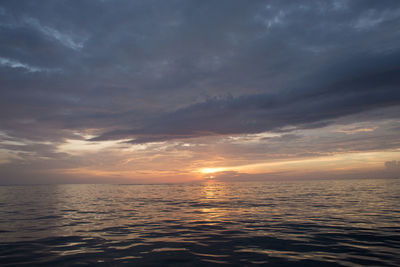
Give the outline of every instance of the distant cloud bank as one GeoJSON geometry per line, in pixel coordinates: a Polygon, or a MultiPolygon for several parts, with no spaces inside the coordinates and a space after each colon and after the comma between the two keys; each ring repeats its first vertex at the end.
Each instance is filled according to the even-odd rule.
{"type": "Polygon", "coordinates": [[[400,171],[400,161],[392,160],[394,161],[386,161],[385,164],[386,169],[392,171],[400,171]]]}

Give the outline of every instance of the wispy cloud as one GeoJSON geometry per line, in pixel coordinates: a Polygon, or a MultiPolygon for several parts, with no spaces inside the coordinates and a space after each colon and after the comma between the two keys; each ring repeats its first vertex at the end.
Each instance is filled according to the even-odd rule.
{"type": "Polygon", "coordinates": [[[86,38],[79,38],[82,39],[78,41],[78,38],[75,38],[68,34],[62,32],[54,28],[47,26],[41,24],[38,19],[28,17],[24,19],[24,22],[32,26],[39,31],[48,37],[58,41],[59,42],[63,45],[70,48],[74,50],[80,50],[84,47],[85,39],[86,38]]]}
{"type": "Polygon", "coordinates": [[[58,70],[56,70],[48,69],[30,65],[25,63],[20,62],[16,60],[0,57],[0,65],[7,67],[14,68],[20,68],[25,70],[29,72],[53,72],[58,70]]]}

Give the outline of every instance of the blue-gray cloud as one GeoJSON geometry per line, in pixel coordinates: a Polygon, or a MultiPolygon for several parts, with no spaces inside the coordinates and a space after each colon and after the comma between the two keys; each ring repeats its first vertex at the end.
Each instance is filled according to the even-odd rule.
{"type": "Polygon", "coordinates": [[[265,131],[283,131],[287,128],[306,128],[323,126],[341,117],[374,109],[399,105],[400,5],[399,1],[304,1],[300,3],[289,1],[174,1],[4,1],[0,5],[0,130],[13,137],[31,140],[61,142],[77,131],[94,130],[99,136],[94,140],[117,139],[130,139],[133,144],[214,135],[257,133],[265,131]]]}
{"type": "Polygon", "coordinates": [[[316,124],[329,121],[340,117],[378,108],[400,105],[400,53],[396,52],[385,55],[359,55],[355,58],[348,59],[317,74],[313,79],[308,79],[298,88],[283,90],[273,93],[246,95],[221,99],[212,99],[186,107],[170,113],[165,114],[146,123],[141,127],[134,129],[112,131],[92,140],[122,139],[137,136],[131,143],[139,143],[172,139],[195,137],[207,135],[219,135],[257,133],[268,131],[280,131],[286,127],[314,128],[316,124]],[[361,65],[356,65],[352,62],[357,62],[361,65]]]}

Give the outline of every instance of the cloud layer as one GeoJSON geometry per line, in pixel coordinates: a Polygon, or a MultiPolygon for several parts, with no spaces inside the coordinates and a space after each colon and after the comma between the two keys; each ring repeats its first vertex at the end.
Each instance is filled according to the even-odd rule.
{"type": "MultiPolygon", "coordinates": [[[[69,140],[89,140],[93,142],[120,140],[127,146],[157,142],[190,142],[197,145],[205,137],[227,140],[231,137],[269,133],[305,136],[302,131],[322,129],[333,125],[354,124],[367,120],[371,126],[379,121],[390,121],[392,129],[397,126],[400,97],[400,2],[395,0],[371,1],[367,0],[303,1],[186,1],[181,0],[163,1],[156,0],[136,1],[11,1],[0,2],[0,148],[1,152],[0,163],[33,162],[32,157],[52,158],[64,163],[51,163],[72,166],[78,160],[59,148],[69,140]]],[[[387,141],[396,149],[396,138],[387,141]]]]}

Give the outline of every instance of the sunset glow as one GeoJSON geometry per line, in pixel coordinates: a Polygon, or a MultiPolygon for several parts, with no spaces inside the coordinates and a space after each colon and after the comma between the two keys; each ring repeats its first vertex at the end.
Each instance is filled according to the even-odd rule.
{"type": "Polygon", "coordinates": [[[400,266],[400,0],[93,0],[0,0],[0,266],[354,266],[400,266]]]}
{"type": "Polygon", "coordinates": [[[205,174],[210,174],[223,171],[227,169],[225,168],[204,168],[199,171],[205,174]]]}
{"type": "Polygon", "coordinates": [[[359,178],[377,176],[396,177],[400,171],[395,168],[388,169],[386,163],[399,160],[400,99],[396,34],[388,35],[382,29],[398,15],[383,5],[371,13],[370,9],[356,8],[348,3],[320,5],[307,3],[299,7],[294,2],[286,6],[277,2],[266,5],[257,2],[244,6],[235,2],[229,12],[220,4],[185,8],[179,4],[152,9],[150,4],[126,4],[126,11],[108,1],[94,4],[101,15],[78,23],[71,17],[74,12],[81,17],[90,17],[85,7],[71,3],[71,13],[61,14],[45,9],[42,15],[23,11],[28,9],[0,4],[1,26],[4,31],[0,53],[1,104],[0,143],[0,184],[51,183],[160,183],[201,181],[205,179],[238,180],[303,179],[323,177],[359,178]],[[310,17],[323,22],[324,28],[303,26],[301,32],[297,25],[321,25],[309,22],[310,17]],[[118,22],[120,12],[131,12],[118,22]],[[141,8],[153,10],[145,17],[141,8]],[[112,30],[96,31],[106,25],[112,30]],[[210,11],[211,21],[205,18],[210,11]]]}

